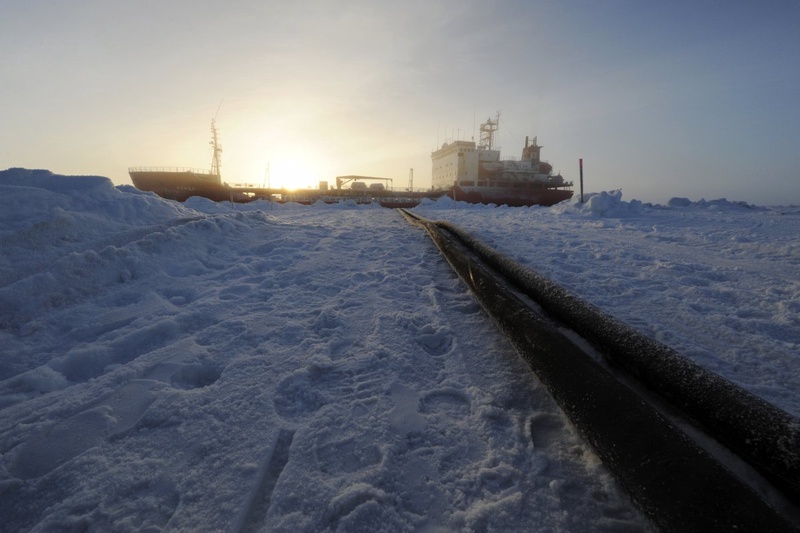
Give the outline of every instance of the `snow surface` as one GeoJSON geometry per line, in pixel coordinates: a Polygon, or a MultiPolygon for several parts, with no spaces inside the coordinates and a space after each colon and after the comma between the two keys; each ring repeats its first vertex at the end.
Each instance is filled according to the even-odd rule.
{"type": "MultiPolygon", "coordinates": [[[[390,209],[351,205],[218,204],[196,197],[181,205],[99,177],[66,177],[43,171],[12,169],[0,173],[0,524],[8,530],[167,531],[454,531],[650,531],[649,525],[451,271],[424,232],[390,209]]],[[[439,200],[415,208],[424,217],[452,221],[620,318],[798,416],[800,412],[800,321],[800,207],[764,208],[726,202],[675,200],[665,207],[626,202],[617,191],[547,208],[489,208],[439,200]]]]}
{"type": "Polygon", "coordinates": [[[463,207],[428,209],[426,216],[456,223],[491,246],[553,280],[622,321],[800,418],[800,210],[800,206],[762,207],[724,200],[691,202],[683,198],[674,198],[665,206],[623,201],[620,190],[585,196],[585,204],[581,205],[578,197],[549,208],[486,208],[480,211],[463,207]]]}

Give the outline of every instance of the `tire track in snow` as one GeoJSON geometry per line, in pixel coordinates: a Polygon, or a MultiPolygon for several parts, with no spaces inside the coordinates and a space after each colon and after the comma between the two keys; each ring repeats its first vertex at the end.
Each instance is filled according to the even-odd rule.
{"type": "Polygon", "coordinates": [[[269,509],[272,495],[282,472],[289,460],[289,453],[295,430],[281,429],[278,434],[269,459],[265,462],[259,475],[257,485],[251,494],[248,502],[241,517],[233,531],[240,533],[247,533],[259,531],[265,525],[267,513],[269,509]]]}

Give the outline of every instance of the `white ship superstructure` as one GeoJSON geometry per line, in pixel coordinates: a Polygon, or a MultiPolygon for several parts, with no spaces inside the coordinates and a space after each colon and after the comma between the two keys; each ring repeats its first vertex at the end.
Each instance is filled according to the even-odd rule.
{"type": "Polygon", "coordinates": [[[432,153],[432,185],[434,189],[453,191],[453,196],[468,201],[478,201],[488,203],[506,203],[510,205],[550,205],[572,197],[571,183],[565,182],[560,174],[552,175],[552,165],[540,160],[541,148],[535,136],[531,144],[527,136],[520,160],[500,159],[500,150],[494,147],[494,135],[499,125],[499,115],[495,120],[489,119],[480,126],[480,142],[458,140],[443,144],[441,148],[432,153]]]}

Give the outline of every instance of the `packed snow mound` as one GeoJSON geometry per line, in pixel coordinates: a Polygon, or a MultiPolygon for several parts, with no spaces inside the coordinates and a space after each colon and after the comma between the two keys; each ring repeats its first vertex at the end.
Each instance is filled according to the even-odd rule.
{"type": "MultiPolygon", "coordinates": [[[[0,286],[44,270],[57,261],[67,262],[77,269],[100,268],[103,256],[108,258],[111,252],[106,248],[134,238],[149,227],[199,215],[176,202],[166,202],[151,193],[144,193],[130,187],[116,188],[108,178],[93,176],[61,176],[45,170],[14,169],[0,171],[0,195],[4,205],[0,212],[0,243],[4,252],[0,257],[0,286]]],[[[69,293],[71,282],[60,278],[59,269],[55,268],[51,274],[42,274],[41,287],[29,276],[29,299],[40,298],[44,287],[53,286],[60,294],[69,293]]],[[[16,305],[0,311],[7,318],[16,305]]],[[[3,303],[10,305],[7,299],[3,303]]]]}
{"type": "Polygon", "coordinates": [[[703,199],[693,202],[687,198],[679,197],[675,197],[670,199],[667,205],[672,208],[698,208],[714,210],[747,209],[753,209],[758,207],[743,201],[730,201],[724,198],[707,201],[703,199]]]}
{"type": "Polygon", "coordinates": [[[591,217],[623,218],[630,216],[641,216],[647,209],[656,209],[660,210],[669,209],[706,209],[712,211],[738,211],[744,209],[757,209],[757,207],[745,202],[722,199],[693,201],[687,198],[677,197],[670,199],[666,206],[649,204],[636,200],[624,201],[622,190],[584,193],[584,200],[581,204],[580,194],[576,194],[570,199],[557,204],[551,208],[554,213],[571,214],[578,214],[591,217]]]}
{"type": "Polygon", "coordinates": [[[678,208],[691,206],[692,202],[690,199],[682,197],[672,197],[668,202],[667,206],[678,208]]]}
{"type": "Polygon", "coordinates": [[[2,172],[2,184],[6,186],[14,186],[39,188],[55,192],[70,192],[91,191],[101,194],[114,188],[110,179],[99,176],[69,176],[55,175],[50,170],[36,169],[12,168],[2,172]]]}
{"type": "Polygon", "coordinates": [[[182,205],[174,202],[165,202],[154,194],[140,191],[130,186],[115,187],[109,178],[97,176],[66,176],[54,174],[47,170],[31,170],[14,168],[0,172],[0,192],[8,208],[0,212],[0,220],[16,220],[23,224],[31,222],[38,223],[49,220],[68,217],[84,218],[88,216],[100,217],[118,223],[140,225],[152,223],[154,219],[163,220],[186,215],[190,212],[182,205]],[[20,216],[20,212],[24,212],[27,216],[20,216]]]}
{"type": "Polygon", "coordinates": [[[584,193],[582,203],[580,194],[575,194],[571,199],[563,201],[551,207],[550,210],[555,214],[578,215],[592,217],[607,217],[616,218],[639,215],[643,207],[642,201],[634,200],[627,202],[622,200],[622,190],[604,191],[597,193],[584,193]]]}
{"type": "Polygon", "coordinates": [[[435,198],[423,198],[420,204],[423,207],[428,207],[436,209],[455,209],[462,208],[477,209],[492,209],[496,207],[495,204],[471,204],[466,202],[455,200],[448,196],[444,195],[435,198]]]}

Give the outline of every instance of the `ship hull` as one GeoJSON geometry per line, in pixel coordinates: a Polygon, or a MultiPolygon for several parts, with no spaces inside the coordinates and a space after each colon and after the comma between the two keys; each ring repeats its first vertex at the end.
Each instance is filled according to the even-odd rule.
{"type": "Polygon", "coordinates": [[[438,192],[416,192],[383,190],[379,191],[343,189],[325,190],[306,190],[292,191],[254,187],[232,187],[219,182],[219,176],[186,170],[167,171],[161,170],[138,170],[130,169],[129,174],[134,185],[137,189],[154,193],[163,198],[183,202],[194,196],[207,198],[217,202],[224,201],[243,203],[261,199],[282,203],[296,203],[308,205],[321,201],[330,204],[352,201],[358,204],[368,204],[375,203],[388,208],[408,208],[415,207],[425,198],[433,199],[445,195],[444,191],[438,192]]]}
{"type": "Polygon", "coordinates": [[[471,188],[455,186],[448,192],[448,196],[454,200],[477,204],[484,204],[507,205],[511,207],[534,206],[534,205],[551,206],[573,197],[573,191],[565,189],[545,188],[522,188],[490,187],[471,188]]]}
{"type": "Polygon", "coordinates": [[[367,191],[356,191],[349,189],[317,191],[312,190],[287,192],[282,191],[279,198],[272,200],[281,203],[297,203],[305,205],[310,205],[320,201],[330,205],[345,202],[353,202],[359,205],[371,204],[375,203],[386,208],[412,208],[418,206],[425,198],[434,200],[445,195],[445,191],[412,192],[404,191],[396,192],[389,190],[382,191],[378,194],[371,194],[367,191]]]}
{"type": "Polygon", "coordinates": [[[188,171],[130,170],[129,174],[134,185],[139,190],[152,192],[164,198],[182,202],[193,196],[204,197],[216,201],[236,201],[237,194],[234,190],[220,182],[219,176],[188,171]]]}
{"type": "Polygon", "coordinates": [[[380,196],[348,190],[317,191],[309,190],[293,193],[280,190],[233,188],[217,181],[217,176],[189,171],[131,171],[129,173],[134,186],[139,190],[153,192],[162,198],[183,202],[192,196],[203,197],[215,201],[248,202],[258,198],[271,198],[276,195],[281,198],[272,200],[282,203],[293,202],[307,205],[320,201],[331,204],[349,200],[361,204],[375,203],[388,208],[411,208],[419,204],[423,198],[433,199],[445,195],[455,200],[476,204],[506,205],[514,207],[540,205],[549,206],[571,198],[573,194],[571,190],[544,188],[523,189],[500,187],[454,187],[448,191],[421,193],[394,193],[385,190],[380,196]]]}

